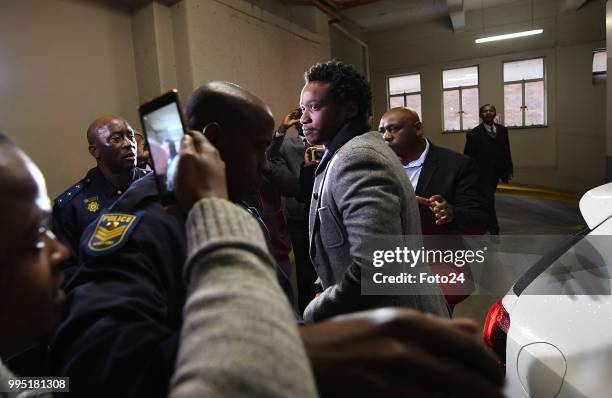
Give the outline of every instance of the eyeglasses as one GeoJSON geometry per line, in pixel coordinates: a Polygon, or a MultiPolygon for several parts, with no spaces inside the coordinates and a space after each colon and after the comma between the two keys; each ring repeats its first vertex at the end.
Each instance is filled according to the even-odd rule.
{"type": "Polygon", "coordinates": [[[45,226],[41,226],[38,230],[38,239],[35,245],[35,248],[40,251],[46,247],[46,238],[51,239],[56,239],[55,236],[52,231],[45,226]]]}
{"type": "Polygon", "coordinates": [[[51,222],[50,213],[43,213],[40,218],[38,227],[36,232],[36,236],[34,244],[31,248],[37,252],[39,252],[45,248],[47,244],[48,240],[52,240],[56,239],[56,238],[50,227],[51,222]]]}

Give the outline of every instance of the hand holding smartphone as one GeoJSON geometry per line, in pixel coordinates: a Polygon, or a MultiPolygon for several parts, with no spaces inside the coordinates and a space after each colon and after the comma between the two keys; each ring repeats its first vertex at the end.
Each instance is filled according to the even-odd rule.
{"type": "Polygon", "coordinates": [[[139,106],[139,113],[144,133],[147,141],[160,195],[161,201],[164,206],[177,202],[174,193],[173,181],[178,161],[178,154],[182,138],[188,129],[182,112],[177,90],[172,90],[139,106]]]}

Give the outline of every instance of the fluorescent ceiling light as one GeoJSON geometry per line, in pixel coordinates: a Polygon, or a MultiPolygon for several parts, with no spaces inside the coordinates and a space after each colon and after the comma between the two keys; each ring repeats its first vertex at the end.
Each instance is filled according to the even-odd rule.
{"type": "Polygon", "coordinates": [[[495,41],[508,39],[522,37],[535,35],[543,33],[543,29],[538,29],[534,30],[513,33],[500,35],[481,38],[475,40],[475,43],[482,43],[495,41]]]}

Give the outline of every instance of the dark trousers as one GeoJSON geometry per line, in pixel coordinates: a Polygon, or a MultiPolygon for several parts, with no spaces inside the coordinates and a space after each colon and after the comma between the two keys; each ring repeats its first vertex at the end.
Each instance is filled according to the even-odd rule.
{"type": "Polygon", "coordinates": [[[489,204],[490,220],[488,229],[491,235],[498,235],[500,230],[496,213],[495,200],[495,196],[498,180],[497,182],[497,178],[495,181],[488,181],[484,189],[485,193],[487,196],[487,200],[489,204]]]}
{"type": "Polygon", "coordinates": [[[309,302],[315,297],[315,287],[314,283],[318,277],[311,262],[309,254],[309,243],[307,227],[307,223],[302,221],[287,219],[287,228],[291,236],[292,244],[295,257],[296,267],[296,274],[298,294],[298,306],[301,315],[309,302]]]}

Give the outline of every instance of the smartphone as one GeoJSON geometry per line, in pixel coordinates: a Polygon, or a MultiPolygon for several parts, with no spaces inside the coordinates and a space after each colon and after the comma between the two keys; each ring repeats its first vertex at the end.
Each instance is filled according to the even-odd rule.
{"type": "Polygon", "coordinates": [[[188,131],[177,91],[172,90],[139,106],[139,113],[142,126],[150,153],[151,161],[156,178],[162,205],[168,205],[176,202],[173,186],[173,181],[178,159],[178,153],[183,135],[188,131]]]}
{"type": "Polygon", "coordinates": [[[307,156],[310,161],[319,161],[323,158],[325,151],[325,146],[323,145],[316,145],[308,148],[307,149],[307,156]]]}

